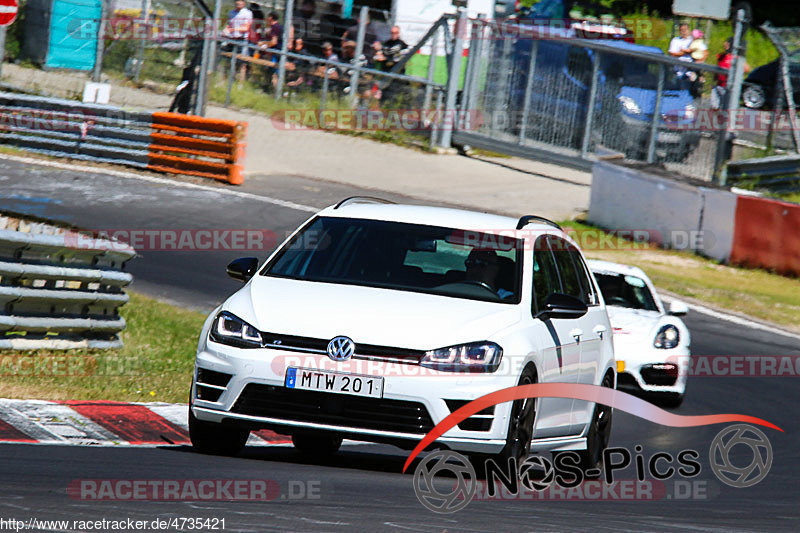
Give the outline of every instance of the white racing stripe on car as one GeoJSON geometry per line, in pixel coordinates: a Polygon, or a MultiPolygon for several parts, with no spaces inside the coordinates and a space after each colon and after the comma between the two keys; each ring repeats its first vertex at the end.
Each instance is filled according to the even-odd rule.
{"type": "Polygon", "coordinates": [[[321,210],[315,207],[262,195],[233,190],[226,188],[209,186],[184,182],[152,176],[110,169],[106,169],[87,165],[80,165],[7,154],[0,154],[0,159],[12,160],[23,163],[81,172],[89,171],[121,178],[137,180],[175,187],[180,187],[211,192],[218,194],[244,198],[299,211],[311,213],[316,213],[321,210]]]}
{"type": "MultiPolygon", "coordinates": [[[[747,327],[795,339],[800,340],[800,334],[798,334],[738,316],[719,311],[700,305],[686,302],[685,300],[680,300],[685,303],[689,309],[719,319],[747,327]]],[[[681,298],[666,296],[660,292],[661,300],[667,303],[681,298]]]]}

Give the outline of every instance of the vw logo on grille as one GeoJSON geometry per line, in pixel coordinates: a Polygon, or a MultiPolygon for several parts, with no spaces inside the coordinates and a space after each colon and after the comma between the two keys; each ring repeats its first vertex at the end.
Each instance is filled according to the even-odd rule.
{"type": "Polygon", "coordinates": [[[349,338],[345,336],[337,336],[328,343],[327,349],[327,353],[330,358],[335,361],[343,361],[348,360],[353,356],[355,348],[354,342],[349,338]]]}

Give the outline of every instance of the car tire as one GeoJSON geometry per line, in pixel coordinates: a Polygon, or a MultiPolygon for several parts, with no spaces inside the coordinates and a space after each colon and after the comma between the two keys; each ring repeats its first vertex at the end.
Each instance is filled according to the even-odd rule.
{"type": "Polygon", "coordinates": [[[250,434],[249,430],[227,427],[222,424],[198,420],[193,414],[190,405],[189,412],[189,434],[192,445],[195,450],[201,453],[212,455],[234,456],[240,453],[244,447],[250,434]]]}
{"type": "MultiPolygon", "coordinates": [[[[536,412],[536,398],[527,398],[513,401],[507,434],[506,444],[502,451],[493,458],[500,468],[504,467],[512,457],[516,459],[518,468],[529,455],[532,438],[536,412]]],[[[536,384],[537,379],[535,367],[527,365],[518,379],[518,385],[536,384]]]]}
{"type": "Polygon", "coordinates": [[[747,85],[742,92],[742,101],[745,107],[749,109],[759,109],[763,108],[766,102],[766,94],[763,88],[757,85],[747,85]]]}
{"type": "MultiPolygon", "coordinates": [[[[613,410],[608,406],[596,404],[592,416],[589,429],[587,435],[587,449],[578,452],[580,459],[580,466],[587,478],[596,478],[601,475],[603,468],[603,452],[608,446],[612,426],[613,410]],[[586,474],[587,470],[592,474],[586,474]]],[[[613,375],[609,373],[604,378],[601,386],[610,388],[614,388],[614,380],[613,375]]]]}
{"type": "Polygon", "coordinates": [[[342,443],[342,438],[331,434],[310,432],[297,432],[292,435],[292,441],[295,448],[301,453],[305,455],[318,456],[329,456],[335,454],[339,449],[342,443]]]}

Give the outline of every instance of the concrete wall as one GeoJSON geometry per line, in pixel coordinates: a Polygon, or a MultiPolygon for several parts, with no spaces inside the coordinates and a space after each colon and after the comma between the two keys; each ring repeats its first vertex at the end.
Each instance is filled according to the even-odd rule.
{"type": "Polygon", "coordinates": [[[649,232],[651,242],[674,249],[689,249],[725,262],[730,256],[733,238],[737,196],[729,191],[698,187],[638,170],[601,161],[594,164],[590,200],[589,219],[591,223],[608,230],[643,230],[649,232]]]}

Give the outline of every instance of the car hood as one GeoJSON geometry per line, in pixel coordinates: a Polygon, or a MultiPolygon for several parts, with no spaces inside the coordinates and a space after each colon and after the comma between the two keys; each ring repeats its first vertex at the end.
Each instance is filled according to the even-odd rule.
{"type": "MultiPolygon", "coordinates": [[[[682,119],[686,106],[692,103],[692,98],[689,92],[685,90],[665,90],[662,97],[660,113],[663,115],[676,115],[682,119]]],[[[638,104],[641,110],[641,114],[648,118],[653,114],[655,107],[657,90],[627,86],[623,86],[620,91],[619,96],[629,97],[638,104]]]]}
{"type": "Polygon", "coordinates": [[[656,311],[648,311],[612,306],[607,306],[607,310],[614,335],[615,346],[618,344],[637,344],[643,342],[652,342],[663,315],[656,311]]]}
{"type": "Polygon", "coordinates": [[[472,341],[491,340],[492,335],[520,321],[520,306],[478,301],[395,290],[268,277],[257,275],[248,284],[226,301],[223,307],[262,331],[274,333],[326,339],[341,335],[348,336],[358,343],[426,350],[472,341]]]}

